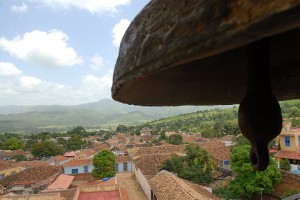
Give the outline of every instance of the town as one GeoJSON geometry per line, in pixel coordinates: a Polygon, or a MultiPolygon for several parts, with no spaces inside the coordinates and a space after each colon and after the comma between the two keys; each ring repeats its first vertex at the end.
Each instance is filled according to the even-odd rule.
{"type": "Polygon", "coordinates": [[[206,138],[197,133],[181,132],[164,132],[164,134],[152,134],[152,130],[146,127],[142,128],[139,134],[123,133],[119,132],[109,135],[103,131],[87,130],[81,127],[77,127],[68,132],[69,136],[63,137],[56,133],[44,133],[21,136],[10,134],[6,140],[1,143],[0,157],[1,161],[0,168],[0,199],[49,199],[74,199],[78,200],[89,199],[147,199],[151,200],[158,199],[170,199],[175,196],[179,199],[228,199],[235,195],[239,198],[254,198],[278,199],[298,194],[300,190],[299,177],[300,172],[299,168],[300,160],[299,154],[300,128],[292,127],[290,122],[284,124],[281,134],[270,144],[269,153],[272,159],[271,165],[266,171],[257,176],[249,163],[238,163],[248,159],[248,153],[244,151],[249,149],[248,141],[241,135],[227,135],[216,138],[206,138]],[[254,182],[241,177],[243,184],[238,182],[237,176],[242,174],[241,168],[254,176],[251,179],[259,179],[254,182]],[[239,194],[235,184],[239,184],[241,188],[245,186],[255,188],[251,191],[244,190],[239,194]],[[262,176],[268,180],[263,184],[262,176]],[[62,147],[69,151],[62,151],[62,147]],[[257,185],[258,180],[262,185],[257,185]]]}

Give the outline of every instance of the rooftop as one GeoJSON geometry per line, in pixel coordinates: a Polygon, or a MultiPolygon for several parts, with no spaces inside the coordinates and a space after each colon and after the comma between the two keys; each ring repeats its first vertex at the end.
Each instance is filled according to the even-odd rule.
{"type": "Polygon", "coordinates": [[[64,174],[60,174],[57,178],[52,184],[48,186],[46,190],[53,190],[68,189],[68,188],[71,184],[74,178],[74,176],[72,176],[64,174]]]}
{"type": "Polygon", "coordinates": [[[60,193],[46,193],[44,194],[27,195],[5,196],[0,196],[0,200],[58,200],[62,199],[60,197],[60,193]]]}
{"type": "Polygon", "coordinates": [[[61,162],[69,159],[70,158],[60,155],[55,156],[53,157],[55,161],[61,162]]]}
{"type": "Polygon", "coordinates": [[[131,158],[127,155],[123,155],[125,156],[118,155],[120,156],[116,156],[116,162],[127,162],[131,160],[131,158]]]}
{"type": "Polygon", "coordinates": [[[6,169],[18,167],[19,166],[15,165],[17,164],[11,161],[8,161],[0,160],[0,172],[2,170],[6,170],[6,169]]]}
{"type": "Polygon", "coordinates": [[[134,157],[142,156],[143,155],[147,155],[154,154],[152,155],[161,154],[179,153],[184,153],[185,151],[186,145],[170,145],[166,146],[162,146],[148,147],[143,147],[139,149],[134,153],[131,155],[134,157]]]}
{"type": "Polygon", "coordinates": [[[61,171],[61,167],[59,166],[40,166],[42,167],[29,168],[16,174],[8,176],[1,180],[0,179],[0,184],[4,185],[2,186],[7,186],[12,187],[16,185],[22,185],[33,184],[47,179],[57,174],[58,175],[61,171]]]}
{"type": "Polygon", "coordinates": [[[83,166],[92,165],[93,163],[92,159],[84,159],[80,160],[72,160],[68,162],[63,165],[64,167],[73,166],[83,166]]]}
{"type": "Polygon", "coordinates": [[[44,161],[35,160],[33,161],[21,161],[16,163],[16,165],[24,168],[31,168],[43,166],[49,166],[49,163],[48,163],[44,161]]]}
{"type": "Polygon", "coordinates": [[[150,186],[154,193],[157,197],[157,199],[172,200],[206,200],[210,200],[219,199],[204,189],[200,187],[193,187],[185,181],[182,179],[167,171],[163,170],[149,181],[150,186]]]}
{"type": "Polygon", "coordinates": [[[293,159],[300,160],[300,153],[296,151],[295,151],[282,150],[278,152],[275,156],[275,158],[282,158],[293,159]]]}
{"type": "Polygon", "coordinates": [[[76,156],[76,152],[67,152],[63,155],[66,157],[75,157],[76,156]]]}

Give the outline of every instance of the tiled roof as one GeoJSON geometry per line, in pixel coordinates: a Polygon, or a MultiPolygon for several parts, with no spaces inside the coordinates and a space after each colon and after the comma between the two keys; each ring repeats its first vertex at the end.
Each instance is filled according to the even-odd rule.
{"type": "Polygon", "coordinates": [[[53,157],[55,161],[61,162],[69,159],[70,158],[60,155],[56,155],[58,156],[53,157]]]}
{"type": "Polygon", "coordinates": [[[111,146],[119,143],[119,139],[109,139],[105,141],[107,143],[111,146]]]}
{"type": "Polygon", "coordinates": [[[76,153],[74,152],[67,152],[63,155],[66,157],[75,157],[76,155],[76,153]]]}
{"type": "Polygon", "coordinates": [[[71,184],[74,178],[74,176],[72,176],[64,174],[60,174],[57,178],[52,184],[48,186],[46,190],[55,190],[64,189],[68,189],[68,188],[71,184]]]}
{"type": "Polygon", "coordinates": [[[63,165],[64,167],[71,166],[83,166],[92,165],[93,163],[92,159],[84,159],[80,160],[73,160],[68,162],[63,165]]]}
{"type": "Polygon", "coordinates": [[[300,160],[300,153],[296,151],[295,151],[282,150],[278,152],[275,156],[275,158],[282,158],[293,159],[300,160]]]}
{"type": "Polygon", "coordinates": [[[0,200],[42,200],[60,200],[61,198],[60,193],[46,193],[42,194],[38,194],[24,195],[8,196],[0,196],[0,200]]]}
{"type": "Polygon", "coordinates": [[[162,163],[166,160],[170,158],[172,154],[158,154],[154,155],[145,155],[140,157],[133,161],[136,169],[137,167],[142,172],[145,177],[149,179],[156,175],[159,171],[159,169],[162,163]]]}
{"type": "Polygon", "coordinates": [[[169,146],[163,146],[147,147],[143,147],[141,148],[131,156],[135,157],[144,155],[155,154],[162,154],[179,153],[184,153],[186,146],[187,145],[171,145],[169,146]]]}
{"type": "Polygon", "coordinates": [[[4,152],[4,156],[8,156],[9,157],[17,155],[22,155],[26,156],[28,153],[22,150],[11,150],[13,151],[8,150],[4,152]]]}
{"type": "Polygon", "coordinates": [[[19,167],[16,165],[17,164],[11,161],[8,161],[0,160],[0,171],[3,170],[11,168],[19,167]]]}
{"type": "Polygon", "coordinates": [[[214,159],[219,160],[230,160],[230,147],[228,146],[218,146],[214,147],[204,147],[204,148],[214,159]]]}
{"type": "Polygon", "coordinates": [[[197,189],[186,183],[183,179],[179,178],[171,173],[167,171],[163,170],[149,181],[150,186],[154,193],[157,197],[157,199],[170,200],[210,200],[219,199],[204,189],[200,189],[200,188],[197,189]]]}
{"type": "Polygon", "coordinates": [[[27,168],[31,168],[43,166],[49,166],[49,163],[48,163],[44,161],[35,160],[33,161],[21,161],[16,163],[16,165],[22,167],[27,168]]]}
{"type": "Polygon", "coordinates": [[[127,162],[131,160],[131,158],[127,155],[121,156],[123,155],[118,155],[120,156],[116,156],[116,162],[127,162]]]}
{"type": "Polygon", "coordinates": [[[224,141],[231,141],[232,142],[236,140],[236,136],[234,135],[227,135],[221,138],[220,139],[224,141]]]}
{"type": "Polygon", "coordinates": [[[33,184],[47,179],[52,176],[61,172],[61,167],[59,166],[41,166],[43,167],[29,168],[16,174],[8,176],[1,180],[0,179],[0,184],[4,185],[5,186],[13,186],[21,184],[21,185],[28,184],[33,184]]]}
{"type": "Polygon", "coordinates": [[[195,135],[183,135],[182,137],[183,143],[192,143],[197,141],[201,138],[195,135]]]}

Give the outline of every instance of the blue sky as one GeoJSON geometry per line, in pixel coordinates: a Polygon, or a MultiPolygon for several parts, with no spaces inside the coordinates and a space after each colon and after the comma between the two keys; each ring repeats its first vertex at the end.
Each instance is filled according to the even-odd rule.
{"type": "Polygon", "coordinates": [[[120,41],[129,24],[142,8],[147,4],[150,0],[26,0],[22,1],[12,0],[0,0],[0,106],[13,105],[73,105],[98,101],[105,98],[111,98],[110,90],[112,82],[113,69],[118,53],[120,41]]]}

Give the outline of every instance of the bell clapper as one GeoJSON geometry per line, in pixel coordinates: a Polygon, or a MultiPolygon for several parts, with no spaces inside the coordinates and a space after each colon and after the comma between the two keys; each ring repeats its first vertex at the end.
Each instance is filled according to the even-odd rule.
{"type": "Polygon", "coordinates": [[[247,45],[247,84],[246,93],[240,105],[238,113],[238,121],[242,134],[251,142],[250,160],[254,168],[259,171],[263,171],[268,167],[269,163],[268,143],[278,135],[280,134],[282,126],[282,119],[281,110],[278,102],[272,93],[269,70],[270,66],[269,44],[267,39],[263,39],[247,45]]]}

